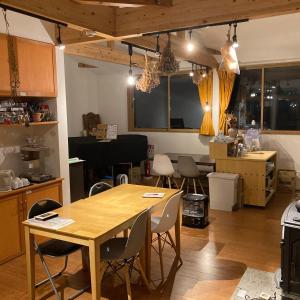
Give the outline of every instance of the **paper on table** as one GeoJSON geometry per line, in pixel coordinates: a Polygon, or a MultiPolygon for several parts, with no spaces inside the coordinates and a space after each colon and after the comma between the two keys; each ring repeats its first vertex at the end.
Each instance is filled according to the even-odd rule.
{"type": "Polygon", "coordinates": [[[146,193],[142,196],[145,198],[163,198],[165,194],[166,193],[146,193]]]}
{"type": "Polygon", "coordinates": [[[73,219],[69,219],[60,217],[56,217],[45,221],[41,221],[33,218],[28,220],[29,224],[46,228],[57,230],[64,227],[69,225],[75,222],[73,219]]]}

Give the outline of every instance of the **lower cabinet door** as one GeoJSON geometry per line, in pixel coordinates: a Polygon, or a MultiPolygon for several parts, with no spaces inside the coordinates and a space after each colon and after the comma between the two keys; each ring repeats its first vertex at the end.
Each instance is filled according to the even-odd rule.
{"type": "Polygon", "coordinates": [[[21,238],[22,234],[21,230],[22,210],[22,194],[16,194],[0,200],[0,264],[12,258],[22,254],[22,245],[21,238]]]}

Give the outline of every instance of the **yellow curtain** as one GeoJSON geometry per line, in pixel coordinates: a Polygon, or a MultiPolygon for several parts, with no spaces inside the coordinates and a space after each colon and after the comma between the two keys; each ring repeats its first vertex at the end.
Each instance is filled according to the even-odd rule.
{"type": "Polygon", "coordinates": [[[199,134],[202,135],[212,136],[215,134],[213,126],[212,117],[212,103],[213,81],[213,77],[212,72],[209,72],[206,78],[202,79],[198,86],[199,95],[200,97],[200,101],[204,114],[201,126],[199,130],[199,134]],[[209,111],[205,111],[206,104],[210,107],[209,111]]]}
{"type": "Polygon", "coordinates": [[[223,70],[219,70],[218,72],[219,80],[219,96],[220,100],[219,121],[219,130],[225,134],[227,134],[226,117],[226,110],[228,107],[230,100],[234,84],[235,78],[235,73],[227,73],[229,72],[223,70]]]}

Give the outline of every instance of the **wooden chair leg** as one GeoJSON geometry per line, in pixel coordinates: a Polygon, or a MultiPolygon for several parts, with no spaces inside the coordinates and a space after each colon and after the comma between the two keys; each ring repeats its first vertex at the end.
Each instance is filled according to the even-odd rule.
{"type": "Polygon", "coordinates": [[[181,264],[183,264],[183,262],[180,256],[177,252],[177,249],[174,241],[169,231],[166,232],[169,239],[176,253],[176,255],[178,258],[181,264]]]}
{"type": "Polygon", "coordinates": [[[196,194],[197,194],[196,183],[196,182],[195,178],[193,178],[194,192],[196,194]]]}
{"type": "Polygon", "coordinates": [[[128,267],[126,264],[123,268],[123,270],[125,278],[127,293],[128,300],[132,300],[131,286],[129,274],[128,267]]]}
{"type": "Polygon", "coordinates": [[[130,230],[127,229],[123,230],[123,235],[124,237],[128,237],[128,233],[129,231],[130,230]]]}
{"type": "Polygon", "coordinates": [[[185,181],[186,181],[186,177],[185,179],[184,177],[180,188],[181,191],[183,189],[185,181]]]}
{"type": "Polygon", "coordinates": [[[169,176],[166,178],[168,178],[168,182],[169,188],[170,190],[172,188],[171,184],[171,180],[169,176]]]}
{"type": "Polygon", "coordinates": [[[156,188],[158,185],[161,177],[159,176],[157,181],[156,184],[156,188]]]}
{"type": "Polygon", "coordinates": [[[158,234],[158,239],[159,253],[160,263],[161,273],[162,283],[164,280],[164,272],[163,263],[162,248],[161,238],[160,234],[158,234]]]}
{"type": "Polygon", "coordinates": [[[151,294],[151,290],[150,285],[147,279],[143,269],[139,258],[137,260],[138,267],[140,271],[142,279],[147,288],[147,289],[151,294]]]}

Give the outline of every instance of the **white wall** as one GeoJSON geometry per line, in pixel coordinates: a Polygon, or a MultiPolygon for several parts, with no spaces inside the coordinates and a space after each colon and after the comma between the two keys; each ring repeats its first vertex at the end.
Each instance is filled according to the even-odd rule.
{"type": "MultiPolygon", "coordinates": [[[[61,51],[56,51],[56,60],[58,88],[57,104],[53,108],[56,112],[59,123],[59,126],[44,127],[16,128],[0,128],[0,148],[3,147],[22,145],[25,143],[25,137],[35,135],[41,137],[43,144],[49,147],[49,150],[42,154],[44,159],[46,171],[55,176],[60,176],[64,178],[63,185],[63,198],[65,203],[70,202],[69,177],[67,131],[66,97],[65,92],[65,85],[64,56],[61,51]]],[[[7,16],[10,26],[9,25],[10,33],[13,35],[44,42],[52,43],[55,25],[43,22],[37,19],[20,14],[8,11],[7,16]]],[[[4,162],[0,167],[2,169],[13,169],[18,176],[23,171],[23,165],[19,154],[8,154],[4,162]]],[[[6,33],[5,23],[1,11],[0,20],[0,32],[6,33]]]]}

